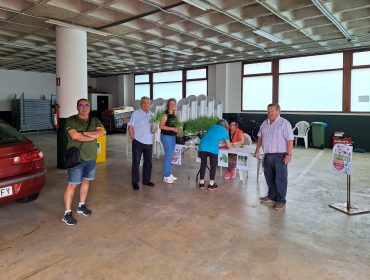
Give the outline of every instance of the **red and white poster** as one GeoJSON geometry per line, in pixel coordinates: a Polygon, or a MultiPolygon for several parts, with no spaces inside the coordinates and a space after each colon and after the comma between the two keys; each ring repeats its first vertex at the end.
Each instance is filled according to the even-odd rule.
{"type": "Polygon", "coordinates": [[[352,160],[353,146],[348,145],[344,144],[335,144],[333,148],[333,157],[331,165],[333,170],[338,172],[345,173],[348,175],[351,175],[352,167],[352,160]]]}
{"type": "Polygon", "coordinates": [[[175,150],[173,154],[171,163],[175,165],[182,165],[183,161],[184,154],[183,150],[183,146],[181,145],[176,145],[175,148],[175,150]]]}

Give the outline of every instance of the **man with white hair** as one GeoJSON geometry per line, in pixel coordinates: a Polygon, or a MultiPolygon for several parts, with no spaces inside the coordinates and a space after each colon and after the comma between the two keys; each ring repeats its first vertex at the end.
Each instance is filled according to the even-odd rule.
{"type": "Polygon", "coordinates": [[[260,156],[260,149],[262,146],[264,153],[264,173],[268,187],[268,195],[260,198],[262,203],[274,203],[273,209],[278,210],[285,209],[288,178],[288,172],[287,165],[292,161],[293,140],[294,138],[291,124],[285,119],[280,116],[280,108],[279,104],[269,104],[267,109],[268,111],[268,119],[263,122],[258,133],[258,137],[255,154],[258,159],[260,156]]]}

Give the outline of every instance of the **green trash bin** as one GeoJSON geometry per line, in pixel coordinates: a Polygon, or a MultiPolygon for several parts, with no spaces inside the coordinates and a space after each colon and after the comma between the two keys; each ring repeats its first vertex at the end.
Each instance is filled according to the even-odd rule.
{"type": "Polygon", "coordinates": [[[328,125],[326,122],[313,122],[311,123],[312,129],[312,146],[315,147],[323,149],[325,148],[325,130],[328,125]]]}

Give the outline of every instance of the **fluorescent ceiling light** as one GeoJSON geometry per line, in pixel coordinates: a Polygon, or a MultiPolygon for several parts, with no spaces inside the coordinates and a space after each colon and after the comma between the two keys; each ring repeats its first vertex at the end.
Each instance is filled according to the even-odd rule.
{"type": "Polygon", "coordinates": [[[208,11],[207,10],[211,9],[211,7],[205,3],[201,2],[203,1],[197,0],[183,0],[183,2],[185,2],[204,11],[208,11]]]}
{"type": "Polygon", "coordinates": [[[354,39],[349,33],[334,16],[327,10],[319,0],[311,0],[314,5],[333,23],[347,39],[351,41],[354,39]]]}
{"type": "Polygon", "coordinates": [[[167,47],[163,47],[162,49],[161,47],[161,50],[168,51],[181,54],[188,55],[193,55],[192,53],[188,52],[175,49],[167,47]]]}
{"type": "Polygon", "coordinates": [[[65,27],[79,30],[95,34],[103,36],[107,36],[112,35],[106,32],[105,32],[90,28],[87,28],[82,26],[76,25],[61,21],[52,19],[49,19],[45,21],[46,23],[53,24],[57,26],[65,27]]]}
{"type": "Polygon", "coordinates": [[[259,35],[276,43],[277,42],[281,42],[282,40],[282,39],[263,30],[259,29],[255,30],[253,30],[254,33],[259,35]]]}

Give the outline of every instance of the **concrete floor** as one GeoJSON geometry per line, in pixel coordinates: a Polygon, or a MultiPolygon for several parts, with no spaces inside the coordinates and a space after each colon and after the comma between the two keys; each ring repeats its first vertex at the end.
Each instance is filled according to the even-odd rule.
{"type": "MultiPolygon", "coordinates": [[[[279,212],[259,203],[259,196],[266,193],[266,185],[262,174],[258,184],[253,163],[246,182],[236,180],[226,181],[217,176],[220,189],[213,193],[197,190],[194,178],[198,168],[192,158],[194,154],[188,153],[188,170],[183,166],[175,166],[173,173],[180,178],[174,185],[166,185],[161,182],[162,172],[162,159],[154,159],[153,181],[157,184],[155,188],[141,187],[139,192],[133,191],[130,184],[130,158],[126,158],[124,150],[124,134],[107,135],[107,162],[98,165],[96,179],[93,183],[88,201],[94,215],[90,217],[76,216],[79,224],[73,227],[64,225],[60,220],[63,210],[63,195],[66,184],[66,171],[56,169],[56,136],[53,132],[28,135],[44,151],[48,168],[47,183],[38,200],[28,204],[9,203],[0,206],[0,279],[172,279],[370,279],[370,215],[347,216],[328,207],[332,203],[346,201],[346,176],[332,172],[329,167],[331,150],[304,149],[300,147],[294,150],[293,162],[289,168],[289,183],[286,209],[279,212]],[[188,181],[188,171],[191,177],[188,181]]],[[[369,166],[370,154],[354,154],[352,185],[352,200],[361,207],[370,209],[370,177],[369,166]]]]}

